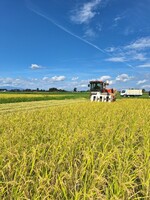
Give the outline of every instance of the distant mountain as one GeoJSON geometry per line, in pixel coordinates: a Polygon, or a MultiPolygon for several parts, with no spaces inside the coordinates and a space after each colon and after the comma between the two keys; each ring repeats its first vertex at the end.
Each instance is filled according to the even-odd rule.
{"type": "Polygon", "coordinates": [[[16,89],[23,90],[23,89],[19,87],[9,86],[0,86],[0,89],[5,89],[9,90],[16,89]]]}

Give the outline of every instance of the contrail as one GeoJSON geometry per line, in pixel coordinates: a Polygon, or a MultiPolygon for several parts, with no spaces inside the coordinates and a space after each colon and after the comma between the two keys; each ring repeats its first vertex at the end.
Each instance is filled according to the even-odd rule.
{"type": "MultiPolygon", "coordinates": [[[[33,8],[33,5],[30,0],[25,0],[27,1],[25,2],[29,1],[28,2],[30,5],[28,7],[31,11],[44,18],[49,21],[54,25],[58,27],[60,29],[72,36],[89,45],[98,50],[106,55],[110,57],[112,57],[112,55],[96,45],[86,40],[70,31],[61,25],[57,23],[52,19],[36,9],[33,8]]],[[[126,62],[124,62],[126,65],[127,66],[133,70],[135,70],[137,69],[130,64],[126,62]]]]}
{"type": "Polygon", "coordinates": [[[44,14],[30,7],[29,8],[29,9],[38,15],[46,19],[59,28],[65,32],[76,38],[89,45],[95,48],[103,53],[107,54],[106,53],[103,49],[102,49],[92,43],[88,41],[73,33],[61,25],[57,23],[52,19],[44,14]]]}

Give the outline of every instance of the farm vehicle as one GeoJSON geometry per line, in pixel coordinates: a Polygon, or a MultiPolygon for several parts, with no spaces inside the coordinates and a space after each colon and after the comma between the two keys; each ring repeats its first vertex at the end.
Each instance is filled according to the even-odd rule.
{"type": "Polygon", "coordinates": [[[112,89],[107,89],[106,86],[110,84],[106,81],[107,82],[97,80],[95,81],[90,81],[89,85],[88,85],[90,88],[90,99],[91,101],[104,102],[112,102],[116,100],[116,90],[112,89]]]}

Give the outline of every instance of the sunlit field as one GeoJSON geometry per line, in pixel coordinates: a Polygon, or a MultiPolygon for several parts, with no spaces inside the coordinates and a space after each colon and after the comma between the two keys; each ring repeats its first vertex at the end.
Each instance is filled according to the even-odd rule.
{"type": "Polygon", "coordinates": [[[123,99],[112,103],[81,101],[74,102],[60,101],[62,103],[51,106],[50,102],[41,103],[38,108],[38,102],[17,103],[12,104],[2,104],[0,107],[0,199],[24,199],[79,200],[107,200],[150,199],[150,103],[149,99],[123,99]]]}

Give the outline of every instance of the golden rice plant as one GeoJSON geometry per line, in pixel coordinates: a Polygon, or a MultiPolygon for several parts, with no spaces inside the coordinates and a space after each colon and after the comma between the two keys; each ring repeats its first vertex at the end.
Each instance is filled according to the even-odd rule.
{"type": "Polygon", "coordinates": [[[22,111],[6,112],[0,112],[0,199],[24,199],[79,200],[107,200],[150,199],[150,100],[134,99],[136,100],[121,100],[113,103],[83,102],[65,105],[42,108],[30,109],[22,111]]]}

